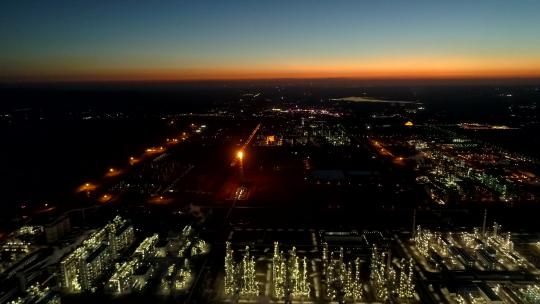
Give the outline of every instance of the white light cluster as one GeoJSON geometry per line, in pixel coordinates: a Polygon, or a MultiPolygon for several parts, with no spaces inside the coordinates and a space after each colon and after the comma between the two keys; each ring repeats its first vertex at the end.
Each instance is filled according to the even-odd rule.
{"type": "Polygon", "coordinates": [[[150,257],[154,254],[156,249],[156,245],[159,239],[158,233],[153,235],[143,240],[139,245],[135,251],[134,254],[139,256],[143,259],[150,257]]]}
{"type": "Polygon", "coordinates": [[[326,280],[326,295],[331,301],[342,300],[341,297],[348,300],[357,301],[362,299],[364,295],[360,278],[360,261],[358,257],[353,261],[345,262],[343,248],[340,248],[338,256],[337,258],[334,251],[329,254],[328,245],[324,242],[323,247],[322,262],[323,260],[323,270],[326,280]]]}
{"type": "Polygon", "coordinates": [[[58,294],[50,296],[53,291],[48,287],[43,285],[36,283],[29,287],[24,291],[24,295],[6,303],[11,304],[18,304],[37,303],[60,304],[60,298],[58,294]],[[45,303],[44,300],[47,296],[48,298],[45,303]]]}
{"type": "Polygon", "coordinates": [[[275,298],[279,300],[287,298],[300,299],[308,298],[310,293],[310,285],[307,281],[307,261],[306,257],[300,258],[297,255],[296,248],[294,247],[290,250],[288,260],[285,256],[283,252],[279,250],[279,243],[275,241],[274,245],[273,268],[272,278],[273,286],[273,294],[275,298]]]}
{"type": "Polygon", "coordinates": [[[523,256],[518,252],[514,250],[514,244],[511,238],[511,232],[501,233],[501,226],[494,222],[493,229],[486,231],[480,231],[479,227],[470,232],[433,232],[418,226],[412,239],[414,243],[414,247],[420,255],[438,265],[441,259],[437,260],[437,255],[443,258],[443,264],[454,269],[463,269],[463,267],[480,267],[493,270],[513,270],[520,268],[531,266],[523,256]]]}
{"type": "Polygon", "coordinates": [[[110,292],[121,294],[130,292],[135,286],[134,274],[138,267],[147,259],[153,256],[155,252],[155,247],[158,241],[158,235],[156,234],[143,240],[132,255],[131,259],[117,266],[116,270],[107,283],[107,287],[110,292]]]}
{"type": "Polygon", "coordinates": [[[384,252],[379,252],[375,246],[372,253],[370,269],[371,273],[370,278],[373,289],[374,288],[377,299],[381,301],[388,301],[391,297],[399,299],[401,301],[408,301],[414,298],[415,292],[414,293],[415,286],[413,279],[413,263],[411,258],[408,261],[402,260],[399,266],[396,267],[390,263],[389,256],[384,252]],[[399,277],[397,274],[399,271],[399,277]]]}
{"type": "Polygon", "coordinates": [[[249,246],[246,246],[241,262],[235,262],[234,257],[234,253],[229,242],[227,242],[226,245],[225,268],[225,294],[228,296],[234,296],[238,295],[244,297],[254,297],[259,295],[259,285],[256,279],[255,261],[253,256],[251,256],[249,246]]]}
{"type": "Polygon", "coordinates": [[[521,292],[523,299],[529,302],[527,303],[540,303],[540,286],[536,285],[530,285],[526,287],[519,289],[520,294],[521,292]]]}
{"type": "MultiPolygon", "coordinates": [[[[499,196],[500,199],[506,202],[514,200],[517,195],[514,190],[515,184],[511,177],[496,176],[486,173],[485,169],[476,165],[478,163],[482,164],[493,161],[493,159],[503,159],[508,157],[508,153],[492,147],[484,146],[485,153],[481,154],[466,151],[462,153],[456,153],[456,148],[467,148],[473,142],[467,139],[459,138],[454,138],[452,143],[441,143],[433,141],[427,141],[418,139],[407,142],[422,154],[423,158],[419,161],[424,163],[424,159],[429,161],[433,168],[425,178],[435,188],[439,188],[440,184],[444,186],[443,193],[447,190],[454,190],[462,194],[463,190],[459,183],[464,180],[471,180],[479,183],[499,196]]],[[[507,166],[503,163],[500,164],[507,166]]]]}
{"type": "Polygon", "coordinates": [[[191,254],[192,256],[204,254],[208,253],[209,249],[209,245],[203,240],[202,239],[198,239],[192,247],[191,250],[191,254]]]}
{"type": "Polygon", "coordinates": [[[191,285],[193,281],[194,276],[188,259],[184,259],[184,263],[180,264],[173,264],[169,266],[164,277],[162,279],[160,283],[160,292],[165,295],[167,295],[172,291],[183,293],[185,293],[191,285]]]}
{"type": "Polygon", "coordinates": [[[230,242],[227,242],[226,245],[225,266],[224,264],[225,270],[224,287],[226,295],[234,295],[237,291],[236,269],[236,265],[234,261],[233,252],[230,242]]]}
{"type": "Polygon", "coordinates": [[[258,284],[255,279],[255,264],[254,257],[250,255],[250,250],[249,246],[246,246],[244,255],[241,263],[242,267],[240,268],[241,272],[241,278],[240,295],[245,296],[255,296],[259,295],[258,284]]]}
{"type": "Polygon", "coordinates": [[[375,295],[379,301],[386,301],[389,299],[389,295],[387,287],[387,280],[393,276],[387,272],[386,266],[386,254],[378,251],[377,247],[374,247],[371,258],[370,271],[370,278],[372,286],[375,290],[375,295]]]}
{"type": "MultiPolygon", "coordinates": [[[[172,252],[176,252],[174,256],[178,258],[182,258],[180,262],[176,262],[168,267],[166,273],[162,278],[160,284],[160,294],[167,295],[173,292],[177,294],[182,294],[187,292],[194,280],[194,272],[192,268],[192,263],[191,259],[197,256],[207,254],[210,249],[209,243],[199,238],[192,227],[188,225],[182,229],[178,239],[174,239],[169,245],[172,252]],[[176,251],[175,249],[178,244],[181,247],[176,251]]],[[[163,257],[159,252],[156,256],[163,257]]]]}
{"type": "Polygon", "coordinates": [[[190,266],[189,261],[188,259],[184,259],[184,263],[182,267],[177,271],[173,284],[174,289],[178,291],[185,291],[191,284],[193,280],[193,273],[190,266]]]}
{"type": "Polygon", "coordinates": [[[273,296],[277,299],[284,299],[285,295],[286,269],[285,258],[283,254],[279,249],[279,243],[274,241],[274,251],[272,261],[272,282],[273,296]]]}
{"type": "Polygon", "coordinates": [[[74,251],[62,259],[60,263],[61,285],[66,292],[96,291],[95,284],[97,279],[112,265],[112,261],[117,257],[118,252],[126,248],[133,242],[134,236],[133,226],[127,226],[128,222],[118,216],[112,221],[102,228],[94,233],[87,239],[74,251]]]}

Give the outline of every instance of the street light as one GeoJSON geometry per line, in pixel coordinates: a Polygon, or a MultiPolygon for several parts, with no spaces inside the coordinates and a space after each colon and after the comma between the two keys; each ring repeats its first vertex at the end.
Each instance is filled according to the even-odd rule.
{"type": "Polygon", "coordinates": [[[242,161],[244,154],[242,150],[241,150],[237,152],[237,158],[241,161],[242,161]]]}
{"type": "Polygon", "coordinates": [[[236,155],[239,161],[239,164],[240,178],[243,179],[244,173],[243,166],[243,162],[244,152],[241,150],[239,150],[236,155]]]}

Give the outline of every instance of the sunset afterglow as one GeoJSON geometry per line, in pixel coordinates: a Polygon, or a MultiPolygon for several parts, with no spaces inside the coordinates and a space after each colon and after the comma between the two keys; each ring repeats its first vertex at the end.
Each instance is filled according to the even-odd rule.
{"type": "Polygon", "coordinates": [[[3,51],[0,55],[1,80],[182,80],[345,77],[373,79],[396,78],[469,78],[540,77],[540,39],[537,31],[540,26],[540,3],[533,1],[493,1],[384,1],[380,3],[357,1],[317,2],[301,1],[287,2],[241,1],[208,4],[186,1],[166,1],[155,4],[145,3],[104,2],[90,3],[69,1],[14,3],[1,3],[3,51]]]}

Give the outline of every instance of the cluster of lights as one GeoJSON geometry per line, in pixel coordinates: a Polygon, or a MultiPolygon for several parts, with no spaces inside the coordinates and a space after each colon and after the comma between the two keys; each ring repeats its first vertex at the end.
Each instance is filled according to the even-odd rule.
{"type": "Polygon", "coordinates": [[[179,293],[185,293],[194,280],[194,273],[191,267],[190,257],[207,254],[209,252],[210,248],[209,244],[203,240],[198,238],[191,226],[187,225],[183,229],[180,234],[179,244],[181,244],[177,252],[177,257],[182,259],[183,263],[176,263],[169,266],[164,277],[161,279],[160,286],[160,292],[165,295],[170,293],[171,291],[179,293]]]}
{"type": "Polygon", "coordinates": [[[177,254],[178,257],[184,257],[186,255],[186,251],[191,247],[192,243],[192,241],[188,239],[185,239],[185,240],[180,247],[177,254]]]}
{"type": "MultiPolygon", "coordinates": [[[[429,176],[427,179],[435,188],[439,185],[445,187],[440,191],[452,190],[460,193],[464,192],[460,184],[463,180],[471,180],[479,183],[491,191],[504,201],[511,201],[516,198],[515,185],[516,176],[522,176],[522,174],[511,174],[507,177],[488,174],[479,164],[493,164],[498,163],[504,166],[508,166],[508,164],[514,164],[518,161],[523,164],[526,160],[506,161],[511,156],[507,152],[491,147],[485,146],[482,153],[475,153],[468,151],[461,153],[456,153],[456,148],[466,148],[476,144],[467,139],[458,137],[459,138],[453,138],[452,143],[443,144],[431,141],[417,139],[408,141],[409,145],[414,146],[416,150],[420,152],[424,159],[429,160],[433,165],[433,169],[428,172],[429,176]]],[[[518,177],[516,181],[522,181],[518,177]]]]}
{"type": "Polygon", "coordinates": [[[539,303],[540,301],[540,286],[536,285],[530,285],[528,286],[519,290],[525,300],[526,300],[530,303],[539,303]]]}
{"type": "Polygon", "coordinates": [[[167,138],[166,141],[168,144],[175,144],[179,142],[179,139],[177,138],[173,138],[171,139],[167,138]]]}
{"type": "Polygon", "coordinates": [[[341,125],[335,126],[330,126],[323,123],[318,122],[309,125],[310,129],[308,131],[304,131],[304,135],[313,136],[323,137],[325,141],[331,145],[336,146],[344,146],[350,144],[350,138],[342,127],[341,125]]]}
{"type": "Polygon", "coordinates": [[[390,264],[389,256],[384,252],[379,252],[375,246],[372,253],[370,269],[370,279],[376,295],[377,299],[381,301],[387,301],[393,296],[402,301],[409,301],[414,298],[415,292],[414,293],[415,286],[413,279],[413,263],[411,258],[408,261],[402,260],[396,270],[395,266],[390,264]],[[397,274],[399,271],[399,278],[397,274]]]}
{"type": "Polygon", "coordinates": [[[491,246],[498,248],[502,251],[506,253],[513,251],[514,245],[511,239],[511,233],[507,232],[503,235],[499,233],[501,229],[500,225],[494,222],[493,228],[491,233],[486,235],[486,243],[491,246]]]}
{"type": "Polygon", "coordinates": [[[245,297],[253,297],[259,295],[259,288],[257,280],[256,282],[255,269],[255,262],[254,257],[250,255],[250,250],[249,246],[246,246],[241,262],[235,262],[234,257],[234,253],[229,242],[227,242],[226,245],[225,268],[225,277],[224,284],[225,294],[228,296],[235,296],[237,295],[245,297]]]}
{"type": "Polygon", "coordinates": [[[183,228],[183,229],[181,233],[182,244],[178,250],[177,255],[179,257],[184,257],[186,253],[186,251],[190,248],[192,244],[191,237],[193,234],[193,228],[188,225],[183,228]]]}
{"type": "Polygon", "coordinates": [[[284,299],[285,295],[286,277],[287,273],[286,268],[285,258],[283,252],[280,252],[279,247],[279,243],[274,241],[274,249],[272,263],[272,273],[273,277],[272,284],[272,291],[274,298],[279,299],[284,299]]]}
{"type": "Polygon", "coordinates": [[[230,296],[235,294],[237,290],[236,285],[237,285],[236,274],[236,265],[234,261],[233,252],[230,242],[226,243],[225,267],[225,273],[224,284],[225,294],[230,296]]]}
{"type": "Polygon", "coordinates": [[[370,267],[370,279],[372,286],[375,290],[375,295],[379,301],[386,301],[389,299],[389,295],[387,287],[388,280],[393,280],[395,276],[395,273],[386,270],[386,253],[380,253],[376,247],[374,247],[372,253],[370,267]]]}
{"type": "Polygon", "coordinates": [[[83,242],[81,246],[61,260],[60,264],[61,280],[61,284],[64,289],[69,292],[96,291],[95,282],[112,265],[112,261],[117,257],[118,252],[126,248],[133,242],[134,236],[133,227],[128,224],[127,221],[118,216],[112,221],[102,228],[91,235],[88,239],[83,242]]]}
{"type": "Polygon", "coordinates": [[[135,258],[126,262],[125,262],[118,266],[115,272],[112,276],[107,283],[107,287],[111,292],[120,294],[130,292],[133,285],[133,275],[135,271],[139,266],[139,260],[135,258]]]}
{"type": "Polygon", "coordinates": [[[46,303],[51,304],[60,304],[60,299],[59,295],[50,296],[51,292],[52,292],[50,288],[46,286],[42,286],[41,284],[37,283],[27,288],[24,293],[24,297],[19,297],[7,303],[10,304],[17,304],[36,303],[40,303],[44,302],[44,299],[47,298],[46,303]]]}
{"type": "Polygon", "coordinates": [[[191,248],[191,256],[199,255],[203,255],[209,252],[210,247],[209,247],[208,243],[201,239],[198,239],[195,243],[191,248]]]}
{"type": "Polygon", "coordinates": [[[168,266],[166,273],[161,280],[160,285],[160,292],[164,294],[169,294],[171,289],[171,285],[170,280],[172,280],[176,268],[174,264],[168,266]]]}
{"type": "MultiPolygon", "coordinates": [[[[499,298],[500,301],[505,300],[504,303],[540,303],[540,285],[534,285],[515,283],[507,283],[490,284],[486,286],[491,289],[499,298]]],[[[471,292],[469,291],[460,293],[455,296],[455,302],[462,304],[471,303],[475,303],[482,304],[490,302],[483,292],[471,292]]]]}
{"type": "MultiPolygon", "coordinates": [[[[433,232],[427,229],[422,229],[421,226],[417,226],[413,238],[414,243],[416,248],[420,254],[426,258],[430,257],[431,254],[435,252],[442,257],[452,257],[449,251],[449,245],[453,240],[453,235],[450,231],[445,237],[439,232],[433,232]]],[[[466,243],[468,235],[464,233],[462,236],[466,243]]]]}
{"type": "MultiPolygon", "coordinates": [[[[465,256],[466,254],[465,250],[462,250],[462,243],[467,248],[474,250],[478,249],[477,246],[477,235],[478,231],[475,230],[475,233],[470,233],[464,232],[456,234],[449,232],[444,236],[439,232],[433,232],[427,229],[422,229],[419,225],[415,231],[413,239],[415,247],[420,254],[425,258],[430,259],[434,256],[444,257],[454,266],[459,267],[458,258],[461,258],[465,264],[470,263],[470,256],[465,256]]],[[[437,264],[441,261],[434,260],[437,264]]]]}
{"type": "Polygon", "coordinates": [[[403,260],[402,260],[400,268],[400,276],[398,284],[398,297],[401,299],[410,299],[414,297],[414,286],[412,277],[413,275],[413,266],[412,259],[409,259],[407,263],[403,260]]]}
{"type": "Polygon", "coordinates": [[[134,253],[134,255],[137,255],[144,259],[152,255],[155,251],[157,242],[158,242],[159,238],[158,234],[155,234],[143,240],[139,246],[137,248],[134,253]]]}
{"type": "Polygon", "coordinates": [[[22,254],[26,254],[30,252],[30,243],[21,240],[16,238],[10,238],[4,242],[0,247],[0,252],[8,252],[17,254],[18,253],[22,254]]]}
{"type": "Polygon", "coordinates": [[[177,272],[176,277],[173,284],[175,290],[182,291],[186,290],[191,284],[191,283],[193,279],[193,275],[192,271],[188,268],[182,268],[177,272]]]}
{"type": "Polygon", "coordinates": [[[336,113],[329,111],[325,109],[309,109],[296,108],[286,109],[276,108],[272,108],[271,110],[272,112],[283,113],[296,113],[312,115],[319,115],[324,116],[339,117],[343,114],[340,113],[336,113]]]}
{"type": "Polygon", "coordinates": [[[433,240],[437,238],[435,234],[428,230],[423,230],[419,225],[416,229],[414,236],[414,242],[416,247],[421,254],[425,257],[429,256],[429,251],[432,247],[434,245],[433,240]]]}
{"type": "MultiPolygon", "coordinates": [[[[348,261],[344,255],[344,249],[340,247],[339,251],[330,251],[327,244],[323,243],[321,256],[324,293],[324,299],[333,302],[354,302],[363,301],[365,297],[364,284],[361,279],[361,260],[357,257],[348,261]]],[[[294,246],[286,254],[280,250],[279,242],[274,242],[269,290],[273,300],[279,302],[305,301],[311,298],[311,285],[309,281],[309,260],[305,257],[299,257],[294,246]]],[[[403,302],[412,302],[415,296],[413,277],[414,273],[412,259],[402,261],[396,265],[391,265],[387,253],[379,252],[375,246],[372,255],[370,269],[370,281],[373,293],[378,301],[387,301],[393,299],[403,302]]],[[[224,268],[225,272],[224,283],[224,292],[227,297],[248,299],[259,295],[259,284],[255,278],[255,261],[247,245],[239,262],[235,261],[235,255],[230,242],[226,242],[224,268]]]]}
{"type": "Polygon", "coordinates": [[[363,293],[362,284],[360,278],[360,259],[356,257],[354,263],[349,262],[345,270],[346,274],[345,295],[346,298],[350,298],[354,300],[359,300],[363,298],[363,293]],[[354,272],[352,271],[354,267],[354,272]]]}
{"type": "Polygon", "coordinates": [[[165,275],[162,279],[160,283],[160,289],[161,293],[166,294],[170,293],[171,290],[178,292],[185,292],[189,287],[193,281],[194,275],[192,270],[188,259],[184,259],[182,264],[174,264],[169,266],[165,275]]]}
{"type": "Polygon", "coordinates": [[[267,136],[260,136],[257,144],[265,146],[280,146],[287,142],[295,145],[303,145],[313,141],[322,141],[333,146],[345,146],[350,144],[351,140],[349,136],[342,125],[335,125],[324,122],[326,121],[313,120],[306,124],[306,119],[302,119],[300,124],[296,124],[288,123],[288,126],[282,126],[281,130],[277,131],[274,129],[265,130],[264,134],[272,134],[267,136]]]}
{"type": "Polygon", "coordinates": [[[467,303],[465,299],[462,295],[458,295],[457,294],[456,299],[457,304],[465,304],[467,303]]]}
{"type": "Polygon", "coordinates": [[[190,236],[194,233],[193,229],[190,225],[186,225],[182,230],[181,235],[183,238],[188,238],[190,236]]]}
{"type": "Polygon", "coordinates": [[[507,264],[502,260],[503,258],[508,261],[521,267],[525,266],[526,262],[526,259],[517,253],[514,249],[514,244],[511,238],[511,233],[509,232],[503,233],[505,234],[500,233],[501,227],[498,223],[494,223],[491,233],[487,233],[485,236],[485,244],[493,248],[496,248],[501,257],[498,261],[502,264],[507,264]]]}
{"type": "Polygon", "coordinates": [[[308,298],[310,293],[310,285],[307,281],[307,260],[304,256],[301,260],[297,255],[296,249],[294,246],[289,252],[289,258],[287,259],[282,251],[279,250],[279,242],[274,242],[274,252],[272,262],[272,282],[273,296],[278,300],[285,299],[289,294],[291,298],[300,299],[308,298]]]}
{"type": "Polygon", "coordinates": [[[144,151],[147,153],[159,153],[164,151],[165,150],[163,146],[158,146],[160,147],[154,147],[148,148],[144,151]]]}
{"type": "Polygon", "coordinates": [[[331,301],[342,300],[338,295],[342,295],[346,299],[354,301],[360,301],[364,296],[362,288],[362,283],[360,279],[360,261],[358,257],[352,262],[345,263],[344,258],[344,253],[343,248],[340,248],[338,257],[336,259],[334,251],[329,254],[328,245],[324,242],[323,247],[322,262],[323,260],[323,270],[326,280],[326,295],[331,301]]]}
{"type": "Polygon", "coordinates": [[[257,296],[259,293],[258,289],[258,285],[255,279],[255,262],[254,257],[250,255],[250,250],[249,246],[245,246],[245,253],[243,257],[241,265],[242,265],[241,269],[241,277],[240,296],[257,296]]]}
{"type": "Polygon", "coordinates": [[[133,276],[137,268],[147,259],[153,256],[155,252],[157,241],[158,243],[158,235],[155,234],[145,239],[141,242],[133,254],[130,260],[127,261],[118,266],[116,270],[107,283],[107,287],[111,292],[120,294],[130,292],[135,286],[135,281],[133,276]]]}
{"type": "Polygon", "coordinates": [[[169,265],[165,274],[161,280],[160,285],[160,289],[161,293],[166,294],[168,294],[170,291],[170,278],[171,280],[176,269],[174,263],[173,265],[169,265]]]}
{"type": "Polygon", "coordinates": [[[481,231],[477,227],[471,232],[448,232],[444,234],[423,229],[419,225],[415,232],[413,238],[415,248],[423,257],[439,263],[444,263],[451,262],[446,266],[453,265],[458,265],[460,260],[463,264],[460,268],[464,266],[473,267],[476,262],[489,269],[504,269],[511,270],[517,267],[521,268],[525,267],[529,264],[524,257],[514,250],[514,244],[511,238],[511,232],[501,233],[501,226],[494,222],[493,228],[488,231],[481,231]],[[436,261],[436,255],[445,258],[443,261],[436,261]]]}
{"type": "Polygon", "coordinates": [[[43,227],[41,226],[36,226],[26,225],[24,226],[23,226],[16,231],[14,233],[15,236],[20,237],[31,236],[35,236],[40,234],[43,233],[43,227]]]}
{"type": "Polygon", "coordinates": [[[462,295],[460,294],[456,296],[456,302],[459,304],[464,304],[468,303],[475,304],[482,304],[486,303],[484,298],[480,296],[476,296],[470,292],[465,295],[462,295]]]}

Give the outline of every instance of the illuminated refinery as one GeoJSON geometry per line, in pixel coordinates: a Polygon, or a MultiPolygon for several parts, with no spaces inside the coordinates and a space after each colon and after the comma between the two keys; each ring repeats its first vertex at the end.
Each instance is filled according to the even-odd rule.
{"type": "MultiPolygon", "coordinates": [[[[142,113],[72,112],[63,124],[82,123],[88,135],[98,132],[105,142],[79,151],[84,162],[76,166],[72,153],[48,156],[70,159],[60,171],[63,160],[53,161],[55,180],[25,185],[3,217],[0,233],[0,303],[244,303],[441,303],[445,304],[500,303],[540,303],[540,230],[537,225],[540,191],[540,162],[534,153],[536,146],[523,144],[524,137],[535,143],[533,130],[540,124],[534,104],[508,100],[506,89],[470,89],[480,94],[493,94],[507,102],[500,121],[473,116],[457,119],[441,109],[424,91],[414,88],[389,90],[369,87],[314,88],[310,86],[278,85],[221,89],[225,100],[184,111],[165,111],[142,113]],[[30,189],[40,189],[49,195],[26,196],[30,189]]],[[[534,88],[512,88],[512,96],[534,94],[534,88]]],[[[190,97],[171,89],[172,96],[190,97]]],[[[13,125],[27,122],[13,118],[13,125]]],[[[91,143],[90,135],[80,141],[91,143]]],[[[9,112],[16,118],[21,112],[9,112]]]]}
{"type": "Polygon", "coordinates": [[[197,304],[540,304],[540,0],[280,1],[72,1],[1,0],[0,9],[0,304],[165,304],[174,303],[197,304]]]}
{"type": "Polygon", "coordinates": [[[102,228],[90,235],[78,248],[61,260],[60,265],[61,285],[64,290],[68,292],[72,292],[95,291],[97,281],[109,268],[113,266],[113,262],[123,250],[130,246],[133,241],[134,235],[133,227],[125,220],[118,216],[102,228]]]}
{"type": "MultiPolygon", "coordinates": [[[[327,242],[308,251],[302,250],[303,256],[299,255],[299,250],[293,245],[285,254],[279,242],[274,242],[272,250],[256,250],[266,254],[254,256],[249,246],[237,250],[239,254],[234,251],[230,242],[226,242],[224,263],[223,294],[223,302],[238,297],[245,302],[276,301],[301,301],[305,303],[332,302],[362,303],[376,301],[391,301],[401,303],[416,303],[420,302],[415,290],[413,267],[413,259],[391,260],[389,248],[380,251],[374,243],[367,246],[330,248],[327,242]]],[[[323,233],[330,239],[345,237],[358,240],[367,239],[365,235],[343,232],[323,233]]]]}

